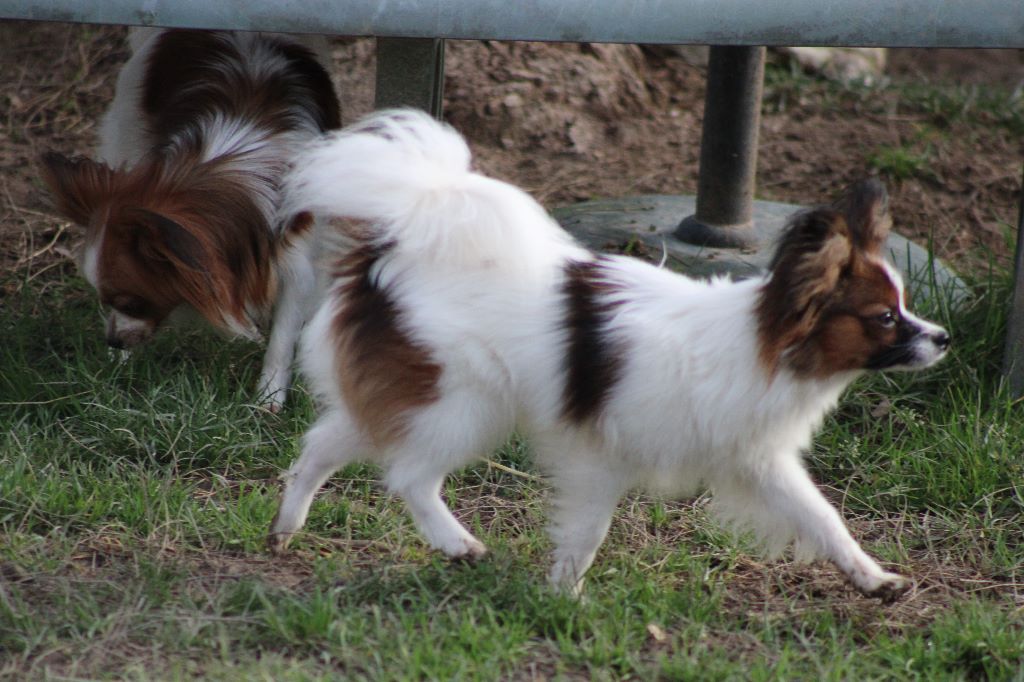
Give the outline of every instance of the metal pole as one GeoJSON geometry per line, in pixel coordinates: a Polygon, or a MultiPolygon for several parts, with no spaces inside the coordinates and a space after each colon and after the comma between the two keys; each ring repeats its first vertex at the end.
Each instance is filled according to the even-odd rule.
{"type": "Polygon", "coordinates": [[[710,52],[701,148],[696,214],[683,219],[675,233],[676,237],[689,243],[718,247],[751,247],[757,243],[753,228],[752,212],[765,56],[765,47],[737,47],[713,46],[710,52]]]}
{"type": "Polygon", "coordinates": [[[1003,362],[1003,374],[1007,378],[1012,395],[1018,397],[1024,394],[1024,192],[1022,192],[1018,222],[1017,242],[1015,252],[1015,280],[1008,320],[1003,362]]]}
{"type": "Polygon", "coordinates": [[[377,38],[377,50],[375,108],[414,107],[424,110],[439,119],[442,115],[444,70],[444,40],[428,38],[377,38]]]}

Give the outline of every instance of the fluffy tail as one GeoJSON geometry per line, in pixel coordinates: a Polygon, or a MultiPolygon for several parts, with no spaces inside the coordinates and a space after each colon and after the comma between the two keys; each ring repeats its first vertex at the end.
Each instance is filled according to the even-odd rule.
{"type": "Polygon", "coordinates": [[[484,264],[491,267],[523,262],[535,265],[564,250],[553,245],[571,246],[571,239],[530,196],[509,184],[471,172],[471,154],[463,138],[449,126],[413,109],[379,112],[314,144],[297,159],[284,190],[291,210],[311,210],[321,215],[351,218],[366,222],[353,237],[391,246],[397,252],[414,255],[417,259],[466,267],[484,264]]]}

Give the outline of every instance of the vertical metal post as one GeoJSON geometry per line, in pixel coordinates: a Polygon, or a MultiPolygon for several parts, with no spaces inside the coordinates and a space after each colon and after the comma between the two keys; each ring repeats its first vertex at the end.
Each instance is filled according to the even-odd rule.
{"type": "Polygon", "coordinates": [[[376,38],[377,54],[375,108],[380,109],[396,107],[415,107],[425,110],[437,118],[441,118],[443,99],[444,64],[444,39],[398,38],[376,38]]]}
{"type": "Polygon", "coordinates": [[[1017,241],[1015,251],[1014,286],[1008,320],[1003,362],[1003,374],[1007,378],[1012,395],[1018,397],[1024,394],[1024,190],[1022,193],[1018,221],[1017,241]]]}
{"type": "Polygon", "coordinates": [[[719,247],[750,247],[756,244],[752,212],[765,58],[765,48],[713,46],[710,53],[702,136],[696,214],[683,219],[675,233],[676,237],[689,243],[719,247]]]}

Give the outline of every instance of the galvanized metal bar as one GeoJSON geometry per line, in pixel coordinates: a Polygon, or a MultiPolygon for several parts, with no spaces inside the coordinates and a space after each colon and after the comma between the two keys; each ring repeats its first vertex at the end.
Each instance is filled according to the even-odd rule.
{"type": "Polygon", "coordinates": [[[535,0],[526,3],[503,0],[105,0],[96,3],[79,0],[0,0],[0,18],[52,21],[400,37],[682,44],[883,46],[1024,48],[1024,4],[1018,0],[902,0],[896,3],[873,0],[779,0],[767,3],[744,0],[535,0]]]}
{"type": "Polygon", "coordinates": [[[710,52],[702,136],[696,212],[682,221],[675,233],[676,237],[688,243],[716,247],[750,247],[756,243],[753,227],[753,202],[766,48],[714,46],[710,52]]]}
{"type": "Polygon", "coordinates": [[[377,38],[375,108],[380,109],[398,107],[416,107],[424,110],[439,119],[442,113],[444,70],[444,41],[437,39],[409,38],[377,38]]]}
{"type": "Polygon", "coordinates": [[[1024,395],[1024,194],[1022,192],[1018,222],[1017,240],[1015,254],[1015,275],[1014,290],[1011,299],[1006,337],[1004,346],[1003,373],[1007,380],[1012,394],[1016,397],[1024,395]]]}

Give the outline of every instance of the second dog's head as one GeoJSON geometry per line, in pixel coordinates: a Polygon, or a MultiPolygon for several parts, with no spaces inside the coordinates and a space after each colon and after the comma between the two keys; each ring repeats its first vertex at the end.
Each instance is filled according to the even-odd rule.
{"type": "Polygon", "coordinates": [[[82,274],[97,291],[102,304],[108,309],[106,340],[114,348],[129,348],[148,339],[176,308],[190,306],[215,326],[248,336],[256,336],[249,308],[262,305],[271,295],[274,271],[269,267],[273,248],[264,216],[236,183],[216,174],[216,169],[195,165],[171,169],[159,163],[143,163],[130,170],[114,169],[100,162],[48,153],[42,158],[42,177],[51,190],[58,211],[87,230],[79,262],[82,274]]]}
{"type": "Polygon", "coordinates": [[[951,340],[945,330],[910,313],[900,274],[884,259],[883,248],[891,225],[884,186],[875,180],[858,183],[835,205],[797,214],[784,233],[771,265],[771,274],[761,293],[757,309],[761,362],[772,375],[783,367],[802,377],[823,378],[856,370],[919,369],[932,365],[943,357],[951,340]]]}

